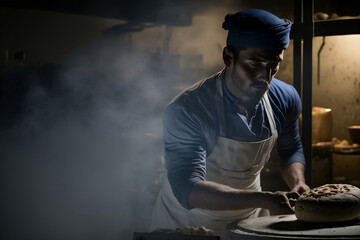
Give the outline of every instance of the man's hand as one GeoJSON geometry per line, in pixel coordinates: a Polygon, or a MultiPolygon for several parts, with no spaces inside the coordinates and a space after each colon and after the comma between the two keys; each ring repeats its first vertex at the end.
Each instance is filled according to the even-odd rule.
{"type": "Polygon", "coordinates": [[[306,191],[310,190],[309,186],[305,183],[305,179],[304,174],[305,169],[303,164],[295,162],[287,166],[283,169],[282,174],[283,178],[291,190],[292,192],[296,192],[300,194],[304,193],[306,191]]]}
{"type": "Polygon", "coordinates": [[[302,182],[301,182],[290,190],[293,192],[296,192],[300,194],[300,195],[305,192],[310,190],[309,186],[302,182]]]}
{"type": "Polygon", "coordinates": [[[270,215],[293,214],[294,214],[294,212],[293,208],[295,204],[296,200],[300,195],[296,192],[287,192],[277,191],[279,192],[270,193],[268,200],[268,205],[265,207],[270,211],[270,215]]]}

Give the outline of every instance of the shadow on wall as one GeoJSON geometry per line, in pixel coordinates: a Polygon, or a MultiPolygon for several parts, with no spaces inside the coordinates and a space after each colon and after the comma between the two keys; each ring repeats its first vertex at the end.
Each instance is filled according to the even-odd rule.
{"type": "Polygon", "coordinates": [[[178,69],[154,63],[150,55],[145,53],[129,52],[107,38],[100,46],[88,46],[62,66],[56,65],[47,65],[40,67],[12,67],[2,68],[0,72],[0,104],[2,111],[0,118],[0,181],[2,196],[0,201],[1,221],[0,239],[131,239],[132,232],[146,230],[157,188],[162,151],[161,138],[161,124],[162,112],[166,104],[175,94],[171,86],[181,74],[175,74],[178,69]]]}

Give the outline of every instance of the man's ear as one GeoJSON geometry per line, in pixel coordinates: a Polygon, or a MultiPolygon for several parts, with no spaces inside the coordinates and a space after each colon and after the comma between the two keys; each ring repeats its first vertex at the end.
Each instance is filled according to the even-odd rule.
{"type": "Polygon", "coordinates": [[[230,67],[233,64],[234,60],[234,55],[232,51],[227,47],[224,47],[223,52],[223,57],[224,65],[225,63],[226,67],[230,67]]]}

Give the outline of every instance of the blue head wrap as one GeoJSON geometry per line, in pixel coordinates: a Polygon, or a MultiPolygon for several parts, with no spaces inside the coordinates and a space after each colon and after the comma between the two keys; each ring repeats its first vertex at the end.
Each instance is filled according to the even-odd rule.
{"type": "Polygon", "coordinates": [[[291,22],[286,19],[281,19],[274,15],[266,11],[259,9],[251,9],[232,14],[234,13],[226,14],[225,21],[222,26],[225,30],[229,30],[227,40],[227,45],[268,49],[286,49],[289,44],[289,37],[291,26],[291,22]]]}

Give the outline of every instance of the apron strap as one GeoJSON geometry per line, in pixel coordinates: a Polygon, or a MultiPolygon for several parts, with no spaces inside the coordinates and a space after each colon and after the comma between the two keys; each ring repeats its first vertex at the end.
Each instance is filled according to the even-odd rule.
{"type": "Polygon", "coordinates": [[[273,113],[270,101],[268,97],[268,90],[264,95],[262,99],[263,99],[264,107],[266,114],[268,118],[269,124],[272,135],[273,137],[276,132],[277,134],[277,130],[274,115],[273,117],[273,113]]]}
{"type": "Polygon", "coordinates": [[[219,125],[219,136],[225,137],[227,135],[225,134],[226,124],[224,110],[223,94],[222,81],[224,76],[225,70],[224,70],[217,76],[216,83],[217,87],[216,96],[216,105],[218,117],[219,125]]]}

